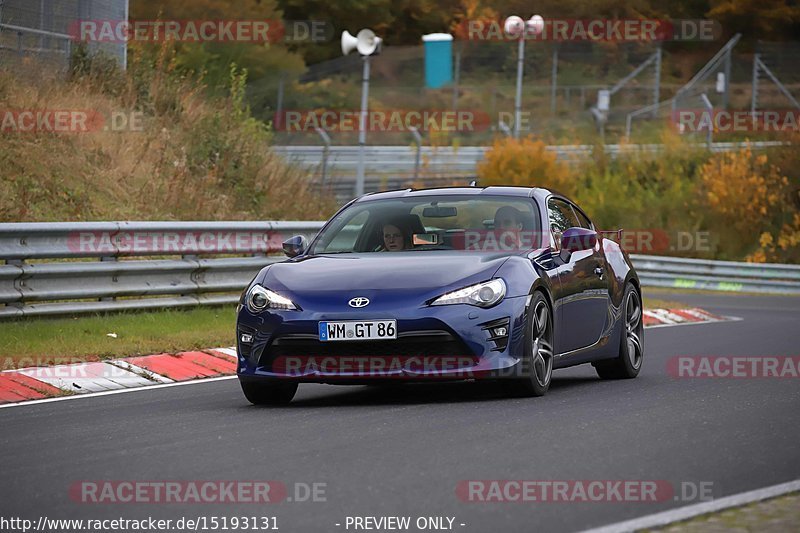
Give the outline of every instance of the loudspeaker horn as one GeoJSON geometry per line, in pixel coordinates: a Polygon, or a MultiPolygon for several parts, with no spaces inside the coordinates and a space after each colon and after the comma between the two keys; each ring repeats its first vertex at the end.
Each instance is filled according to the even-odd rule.
{"type": "Polygon", "coordinates": [[[341,48],[344,55],[347,55],[354,50],[358,46],[359,40],[354,36],[346,30],[342,32],[341,39],[341,48]]]}
{"type": "Polygon", "coordinates": [[[382,41],[371,29],[361,29],[357,35],[357,49],[360,54],[364,56],[370,56],[379,51],[382,41]]]}

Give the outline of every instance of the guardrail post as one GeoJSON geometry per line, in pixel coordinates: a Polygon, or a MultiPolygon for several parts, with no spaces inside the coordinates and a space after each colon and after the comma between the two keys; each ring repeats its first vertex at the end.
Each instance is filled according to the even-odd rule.
{"type": "MultiPolygon", "coordinates": [[[[117,262],[118,258],[114,256],[104,256],[100,258],[100,262],[117,262]]],[[[114,296],[107,297],[101,297],[98,301],[116,301],[117,298],[114,296]]],[[[118,282],[118,278],[115,274],[112,278],[112,282],[118,282]]]]}
{"type": "Polygon", "coordinates": [[[6,306],[18,309],[23,309],[24,305],[24,293],[20,288],[25,286],[23,278],[24,274],[24,260],[18,259],[9,259],[5,261],[7,265],[15,266],[19,268],[19,274],[12,282],[15,290],[20,293],[20,301],[16,302],[7,303],[6,306]]]}
{"type": "Polygon", "coordinates": [[[417,128],[413,126],[409,126],[409,130],[413,135],[416,148],[414,170],[414,179],[415,183],[418,179],[419,175],[420,164],[421,158],[422,138],[417,128]]]}
{"type": "Polygon", "coordinates": [[[324,189],[326,183],[328,163],[331,141],[330,137],[325,130],[319,127],[315,127],[315,130],[322,139],[323,143],[323,148],[321,164],[321,187],[324,189]]]}
{"type": "Polygon", "coordinates": [[[196,298],[196,303],[200,304],[200,284],[204,276],[204,270],[201,265],[198,254],[187,254],[181,256],[182,260],[187,261],[193,261],[195,264],[195,268],[190,275],[190,279],[195,286],[195,294],[189,294],[183,293],[179,295],[183,297],[189,296],[196,298]]]}

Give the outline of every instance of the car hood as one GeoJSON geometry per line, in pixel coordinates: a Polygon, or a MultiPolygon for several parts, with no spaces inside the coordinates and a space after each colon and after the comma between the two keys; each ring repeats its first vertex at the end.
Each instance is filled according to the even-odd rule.
{"type": "Polygon", "coordinates": [[[434,294],[491,279],[500,267],[509,258],[508,254],[439,251],[431,252],[396,252],[311,256],[272,265],[264,270],[257,281],[275,291],[286,291],[294,295],[310,295],[333,291],[343,295],[363,290],[401,292],[409,295],[434,294]]]}

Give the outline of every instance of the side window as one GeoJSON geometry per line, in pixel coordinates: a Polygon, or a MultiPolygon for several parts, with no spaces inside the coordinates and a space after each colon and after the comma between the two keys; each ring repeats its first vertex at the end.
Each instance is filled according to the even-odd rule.
{"type": "Polygon", "coordinates": [[[548,214],[551,232],[553,240],[552,244],[557,250],[560,245],[561,234],[568,229],[572,227],[578,227],[580,224],[572,208],[562,200],[551,198],[548,202],[548,214]]]}
{"type": "Polygon", "coordinates": [[[578,227],[580,224],[574,212],[570,206],[562,200],[554,199],[550,199],[548,203],[548,209],[550,225],[553,232],[562,232],[572,227],[578,227]]]}
{"type": "Polygon", "coordinates": [[[333,240],[325,245],[323,249],[318,250],[317,253],[349,252],[354,251],[356,242],[366,223],[369,217],[369,212],[365,210],[351,218],[342,229],[336,232],[333,240]]]}
{"type": "Polygon", "coordinates": [[[587,229],[593,229],[592,223],[586,216],[583,212],[573,206],[573,210],[577,217],[581,227],[587,229]]]}

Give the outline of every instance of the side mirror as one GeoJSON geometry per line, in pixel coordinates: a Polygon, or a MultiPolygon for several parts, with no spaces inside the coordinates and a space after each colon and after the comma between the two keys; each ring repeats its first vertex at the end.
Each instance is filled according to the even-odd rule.
{"type": "Polygon", "coordinates": [[[308,247],[308,242],[305,236],[301,235],[296,235],[287,240],[282,243],[282,247],[284,252],[289,258],[293,258],[305,252],[308,247]]]}
{"type": "Polygon", "coordinates": [[[567,258],[571,254],[578,251],[594,249],[597,244],[598,237],[596,231],[578,227],[572,227],[563,232],[561,238],[561,253],[566,254],[567,258]]]}

